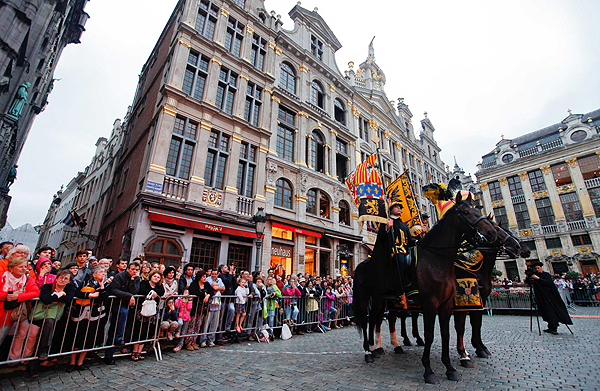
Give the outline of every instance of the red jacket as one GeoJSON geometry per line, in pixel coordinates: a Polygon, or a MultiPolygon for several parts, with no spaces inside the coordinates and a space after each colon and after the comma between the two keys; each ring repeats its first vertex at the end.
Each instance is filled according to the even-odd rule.
{"type": "MultiPolygon", "coordinates": [[[[6,311],[3,307],[3,304],[6,299],[8,293],[4,291],[5,280],[6,280],[3,273],[0,277],[0,326],[4,326],[11,325],[10,314],[11,310],[6,311]]],[[[18,301],[19,302],[27,301],[28,300],[39,297],[40,291],[35,279],[30,277],[29,277],[27,281],[26,286],[24,292],[19,294],[18,301]]]]}

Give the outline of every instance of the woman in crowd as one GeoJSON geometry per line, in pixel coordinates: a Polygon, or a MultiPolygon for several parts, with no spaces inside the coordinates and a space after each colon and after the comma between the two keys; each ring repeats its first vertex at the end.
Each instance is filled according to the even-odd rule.
{"type": "Polygon", "coordinates": [[[50,258],[38,258],[36,265],[36,282],[39,288],[48,283],[51,284],[56,280],[56,275],[51,273],[53,267],[50,258]]]}
{"type": "MultiPolygon", "coordinates": [[[[254,327],[254,334],[258,333],[262,326],[264,317],[263,314],[263,303],[266,296],[266,288],[264,284],[264,278],[258,273],[254,274],[255,276],[253,285],[255,293],[255,297],[253,301],[258,307],[256,317],[256,324],[254,327]]],[[[249,340],[253,341],[255,336],[249,335],[249,340]]]]}
{"type": "Polygon", "coordinates": [[[178,282],[175,276],[175,270],[172,266],[168,266],[162,273],[164,277],[163,288],[164,286],[165,292],[164,298],[165,299],[174,295],[178,294],[178,282]]]}
{"type": "Polygon", "coordinates": [[[274,325],[275,312],[278,307],[278,299],[282,296],[281,292],[275,283],[272,276],[267,277],[266,290],[267,294],[265,302],[264,309],[266,312],[268,320],[268,324],[271,328],[275,326],[274,325]]]}
{"type": "MultiPolygon", "coordinates": [[[[0,260],[0,275],[1,275],[8,270],[8,265],[9,261],[13,258],[22,258],[29,259],[30,253],[30,248],[24,245],[17,245],[9,251],[4,259],[0,260]]],[[[27,265],[26,271],[32,278],[35,275],[34,270],[30,265],[27,265]]]]}
{"type": "Polygon", "coordinates": [[[342,321],[337,318],[341,316],[345,318],[345,315],[342,311],[347,303],[347,296],[343,286],[340,284],[334,292],[335,299],[334,303],[334,307],[336,311],[334,322],[334,328],[343,328],[342,321]]]}
{"type": "MultiPolygon", "coordinates": [[[[0,346],[8,333],[12,325],[17,319],[17,317],[24,317],[24,307],[21,303],[39,296],[40,291],[34,279],[27,274],[28,262],[26,258],[18,257],[13,256],[7,264],[7,270],[0,275],[0,346]]],[[[25,317],[21,322],[17,335],[20,331],[26,335],[29,325],[25,317]]],[[[19,341],[15,340],[12,345],[18,345],[17,349],[21,348],[25,338],[21,338],[19,341]]]]}
{"type": "Polygon", "coordinates": [[[140,274],[141,280],[149,280],[151,270],[151,266],[149,262],[143,261],[145,262],[142,262],[140,270],[140,274]]]}
{"type": "Polygon", "coordinates": [[[237,333],[235,337],[235,341],[239,342],[239,336],[242,332],[242,325],[244,320],[246,316],[246,303],[248,299],[249,294],[249,290],[247,286],[247,280],[240,277],[238,280],[238,286],[235,291],[236,298],[235,301],[235,329],[237,333]]]}
{"type": "MultiPolygon", "coordinates": [[[[164,287],[162,286],[163,278],[159,271],[151,271],[148,276],[148,280],[142,280],[140,284],[138,295],[144,296],[137,299],[135,314],[133,324],[132,340],[137,341],[142,340],[146,340],[155,338],[156,330],[156,326],[158,319],[158,309],[154,315],[146,316],[142,315],[143,302],[149,297],[157,303],[156,309],[161,297],[164,296],[164,287]]],[[[144,360],[144,357],[142,354],[144,343],[134,343],[132,353],[132,361],[144,360]]]]}
{"type": "Polygon", "coordinates": [[[301,293],[296,284],[296,280],[294,278],[290,278],[288,284],[284,287],[283,296],[286,297],[292,297],[291,299],[287,298],[284,298],[284,307],[285,319],[291,320],[296,323],[299,311],[297,303],[297,298],[301,298],[301,293]]]}
{"type": "MultiPolygon", "coordinates": [[[[326,287],[322,302],[322,308],[323,314],[325,318],[323,323],[327,322],[327,326],[323,325],[323,328],[328,332],[331,328],[331,320],[336,317],[337,311],[333,305],[335,299],[335,295],[331,292],[331,288],[326,287]]],[[[326,284],[326,282],[323,283],[326,284]]]]}
{"type": "MultiPolygon", "coordinates": [[[[104,337],[104,328],[106,324],[106,320],[107,310],[104,304],[108,296],[104,283],[106,272],[105,268],[101,266],[97,266],[92,271],[92,279],[86,284],[78,289],[75,293],[76,300],[71,310],[70,319],[67,329],[67,336],[74,336],[73,350],[88,349],[95,347],[98,344],[102,344],[104,337]]],[[[69,371],[76,369],[80,370],[85,369],[83,363],[87,352],[78,353],[71,354],[69,371]]],[[[65,347],[70,350],[70,346],[65,347]]]]}
{"type": "MultiPolygon", "coordinates": [[[[316,312],[318,309],[318,296],[313,284],[313,280],[309,280],[306,290],[307,300],[307,304],[306,308],[307,314],[307,323],[313,323],[317,322],[316,312]]],[[[312,332],[313,326],[309,326],[308,332],[312,332]]]]}
{"type": "MultiPolygon", "coordinates": [[[[211,285],[206,282],[207,274],[201,269],[199,269],[196,274],[194,280],[190,283],[189,292],[193,297],[193,305],[190,314],[191,319],[188,327],[187,334],[198,334],[205,319],[208,312],[210,297],[214,296],[214,291],[211,285]]],[[[197,344],[198,336],[191,335],[185,339],[186,347],[187,350],[196,350],[201,346],[197,344]]]]}

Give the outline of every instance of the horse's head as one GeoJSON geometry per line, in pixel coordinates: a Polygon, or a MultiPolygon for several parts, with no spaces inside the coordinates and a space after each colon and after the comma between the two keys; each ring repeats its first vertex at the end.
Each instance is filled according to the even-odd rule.
{"type": "Polygon", "coordinates": [[[515,237],[513,235],[510,231],[505,230],[496,223],[492,221],[491,216],[488,216],[488,218],[496,228],[497,232],[497,237],[496,241],[509,256],[510,258],[514,259],[518,257],[526,258],[530,256],[530,252],[529,248],[515,237]]]}
{"type": "Polygon", "coordinates": [[[476,231],[482,234],[488,242],[492,242],[496,240],[496,229],[486,217],[482,215],[478,209],[473,206],[473,201],[470,194],[464,201],[459,191],[455,200],[456,205],[455,206],[458,218],[466,224],[472,231],[476,231]]]}

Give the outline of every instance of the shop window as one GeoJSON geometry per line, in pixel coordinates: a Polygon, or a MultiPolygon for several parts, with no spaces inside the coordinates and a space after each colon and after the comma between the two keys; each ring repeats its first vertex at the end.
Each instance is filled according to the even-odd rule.
{"type": "Polygon", "coordinates": [[[312,236],[306,236],[306,241],[304,241],[308,244],[316,245],[316,237],[312,236]]]}
{"type": "Polygon", "coordinates": [[[272,227],[272,235],[273,237],[291,241],[293,240],[293,232],[285,229],[276,227],[272,227]]]}
{"type": "Polygon", "coordinates": [[[173,239],[158,238],[152,241],[145,249],[146,260],[150,262],[157,262],[165,265],[166,266],[173,266],[176,268],[180,265],[182,254],[180,247],[173,239]]]}
{"type": "Polygon", "coordinates": [[[249,270],[251,251],[251,247],[235,244],[229,244],[228,255],[227,260],[230,265],[235,265],[238,271],[249,270]]]}
{"type": "Polygon", "coordinates": [[[190,257],[190,263],[196,267],[200,267],[204,270],[211,269],[217,267],[218,255],[218,251],[220,246],[219,242],[210,241],[198,238],[193,238],[192,247],[190,257]]]}

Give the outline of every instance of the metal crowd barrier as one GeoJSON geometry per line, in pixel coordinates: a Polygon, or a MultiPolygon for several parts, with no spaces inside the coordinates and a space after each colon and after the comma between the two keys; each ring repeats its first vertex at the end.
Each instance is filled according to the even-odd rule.
{"type": "MultiPolygon", "coordinates": [[[[521,288],[494,288],[487,300],[486,307],[488,313],[493,314],[493,310],[529,310],[531,306],[529,296],[529,287],[521,288]]],[[[600,292],[596,289],[584,288],[576,289],[558,289],[560,295],[567,307],[572,308],[575,306],[600,306],[600,292]]]]}
{"type": "MultiPolygon", "coordinates": [[[[66,355],[124,349],[127,345],[147,343],[152,345],[156,359],[162,360],[161,345],[169,343],[182,346],[220,341],[226,333],[231,335],[235,329],[236,315],[236,296],[222,296],[217,300],[211,297],[206,303],[194,296],[171,296],[180,308],[185,300],[185,310],[190,312],[190,320],[167,324],[167,330],[161,330],[161,324],[167,311],[166,298],[162,298],[154,316],[147,318],[141,317],[136,310],[142,306],[145,296],[136,295],[134,307],[129,305],[125,321],[120,299],[111,295],[107,300],[74,298],[70,304],[61,304],[63,315],[55,319],[48,316],[53,310],[38,299],[29,301],[15,309],[17,318],[11,325],[10,312],[0,321],[0,330],[8,323],[8,332],[0,347],[0,365],[13,365],[39,359],[41,354],[52,360],[66,355]],[[122,344],[115,344],[115,339],[119,331],[118,323],[124,323],[122,344]]],[[[350,310],[351,299],[346,298],[331,300],[324,297],[293,297],[284,296],[274,299],[248,299],[244,306],[245,316],[241,325],[244,334],[260,341],[260,335],[264,329],[272,336],[286,324],[296,331],[323,331],[335,322],[350,321],[353,316],[350,310]]]]}

